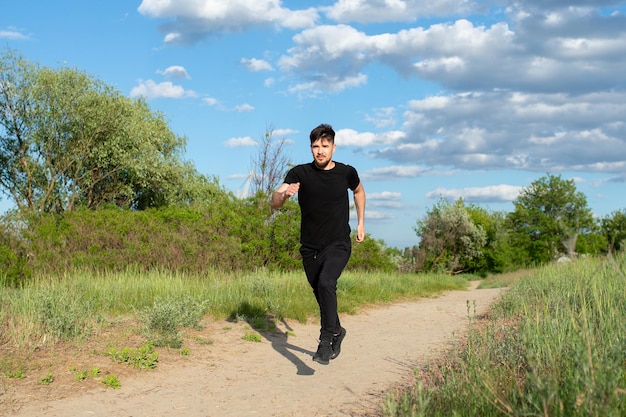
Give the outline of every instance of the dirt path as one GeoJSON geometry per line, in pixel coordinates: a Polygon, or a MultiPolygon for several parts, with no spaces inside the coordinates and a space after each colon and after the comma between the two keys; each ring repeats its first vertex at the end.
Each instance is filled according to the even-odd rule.
{"type": "Polygon", "coordinates": [[[214,342],[210,345],[190,349],[190,355],[169,361],[160,360],[158,368],[152,371],[136,372],[123,378],[121,389],[114,390],[98,383],[88,389],[74,388],[55,394],[49,391],[53,385],[36,387],[27,394],[9,390],[0,397],[0,415],[17,416],[175,417],[306,416],[378,416],[383,399],[391,388],[411,379],[414,367],[435,356],[451,341],[465,332],[468,324],[468,314],[483,314],[500,293],[498,289],[476,290],[474,285],[470,291],[452,291],[437,297],[375,309],[353,316],[342,316],[342,323],[348,332],[343,344],[341,355],[326,366],[312,362],[311,357],[317,347],[318,325],[293,322],[278,324],[281,331],[257,343],[241,340],[242,335],[250,331],[245,323],[216,323],[212,328],[203,330],[214,342]]]}

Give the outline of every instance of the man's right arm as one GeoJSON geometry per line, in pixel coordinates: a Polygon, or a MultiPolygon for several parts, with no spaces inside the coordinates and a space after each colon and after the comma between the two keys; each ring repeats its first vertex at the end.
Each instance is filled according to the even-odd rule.
{"type": "Polygon", "coordinates": [[[272,209],[276,209],[282,207],[285,201],[288,197],[286,195],[286,191],[288,187],[288,184],[284,183],[272,194],[270,201],[270,206],[272,209]]]}
{"type": "Polygon", "coordinates": [[[275,209],[282,207],[285,201],[290,197],[294,195],[298,192],[300,183],[295,183],[291,184],[283,183],[272,195],[270,201],[270,208],[275,209]]]}

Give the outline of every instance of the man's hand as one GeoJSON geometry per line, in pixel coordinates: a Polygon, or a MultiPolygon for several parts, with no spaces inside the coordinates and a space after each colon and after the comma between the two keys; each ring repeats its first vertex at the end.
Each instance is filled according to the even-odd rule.
{"type": "Polygon", "coordinates": [[[357,215],[357,229],[356,242],[362,242],[365,238],[365,228],[364,224],[365,218],[365,208],[366,198],[365,191],[361,182],[354,191],[354,199],[357,215]]]}
{"type": "Polygon", "coordinates": [[[298,183],[293,183],[288,185],[287,189],[285,191],[285,195],[287,198],[293,196],[298,193],[300,185],[299,181],[298,183]]]}
{"type": "Polygon", "coordinates": [[[363,242],[365,238],[365,234],[364,225],[362,224],[358,224],[357,226],[357,230],[356,241],[359,242],[363,242]]]}
{"type": "Polygon", "coordinates": [[[283,183],[272,195],[270,202],[270,208],[275,209],[282,207],[285,201],[297,193],[300,187],[300,183],[295,183],[289,184],[283,183]]]}

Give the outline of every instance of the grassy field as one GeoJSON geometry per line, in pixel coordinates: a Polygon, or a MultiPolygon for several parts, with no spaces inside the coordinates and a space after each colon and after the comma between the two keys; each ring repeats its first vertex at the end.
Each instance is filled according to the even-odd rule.
{"type": "MultiPolygon", "coordinates": [[[[11,352],[30,352],[43,345],[51,345],[60,341],[86,343],[106,327],[110,332],[118,324],[136,323],[136,331],[145,335],[146,341],[158,346],[179,347],[183,342],[181,329],[198,327],[203,317],[244,319],[260,326],[271,325],[272,320],[283,318],[294,319],[304,322],[317,315],[317,305],[303,273],[277,273],[264,270],[243,274],[216,272],[204,275],[193,275],[154,271],[149,273],[141,273],[130,270],[125,273],[95,273],[79,272],[56,277],[34,279],[22,288],[2,288],[0,295],[0,366],[12,363],[11,352]]],[[[468,283],[467,278],[433,274],[425,275],[345,272],[338,285],[341,313],[354,314],[364,306],[433,295],[448,290],[465,288],[468,283]]]]}
{"type": "Polygon", "coordinates": [[[416,372],[418,383],[410,389],[389,396],[384,407],[384,416],[546,416],[557,417],[594,416],[605,417],[626,415],[626,257],[622,255],[616,258],[602,259],[582,259],[571,263],[555,264],[533,271],[511,284],[486,321],[470,322],[470,332],[467,340],[450,350],[444,358],[416,372]]]}

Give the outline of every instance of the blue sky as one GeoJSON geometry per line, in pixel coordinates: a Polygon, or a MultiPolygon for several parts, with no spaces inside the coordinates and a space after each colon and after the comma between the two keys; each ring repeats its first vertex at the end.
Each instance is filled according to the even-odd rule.
{"type": "MultiPolygon", "coordinates": [[[[601,217],[626,206],[626,1],[593,0],[561,1],[382,0],[290,1],[268,0],[162,0],[56,1],[23,0],[4,2],[0,19],[0,46],[20,51],[28,60],[52,67],[63,65],[79,68],[131,97],[144,96],[152,109],[164,113],[173,131],[188,140],[186,156],[202,174],[218,177],[222,185],[236,192],[243,189],[259,140],[270,125],[278,138],[288,140],[287,153],[293,163],[310,162],[308,133],[320,123],[330,123],[337,131],[335,160],[357,167],[367,194],[366,232],[391,246],[404,247],[419,243],[413,225],[442,197],[454,200],[460,197],[491,210],[511,211],[520,188],[549,173],[574,180],[595,214],[601,217]]],[[[9,207],[5,198],[0,208],[9,207]]]]}

